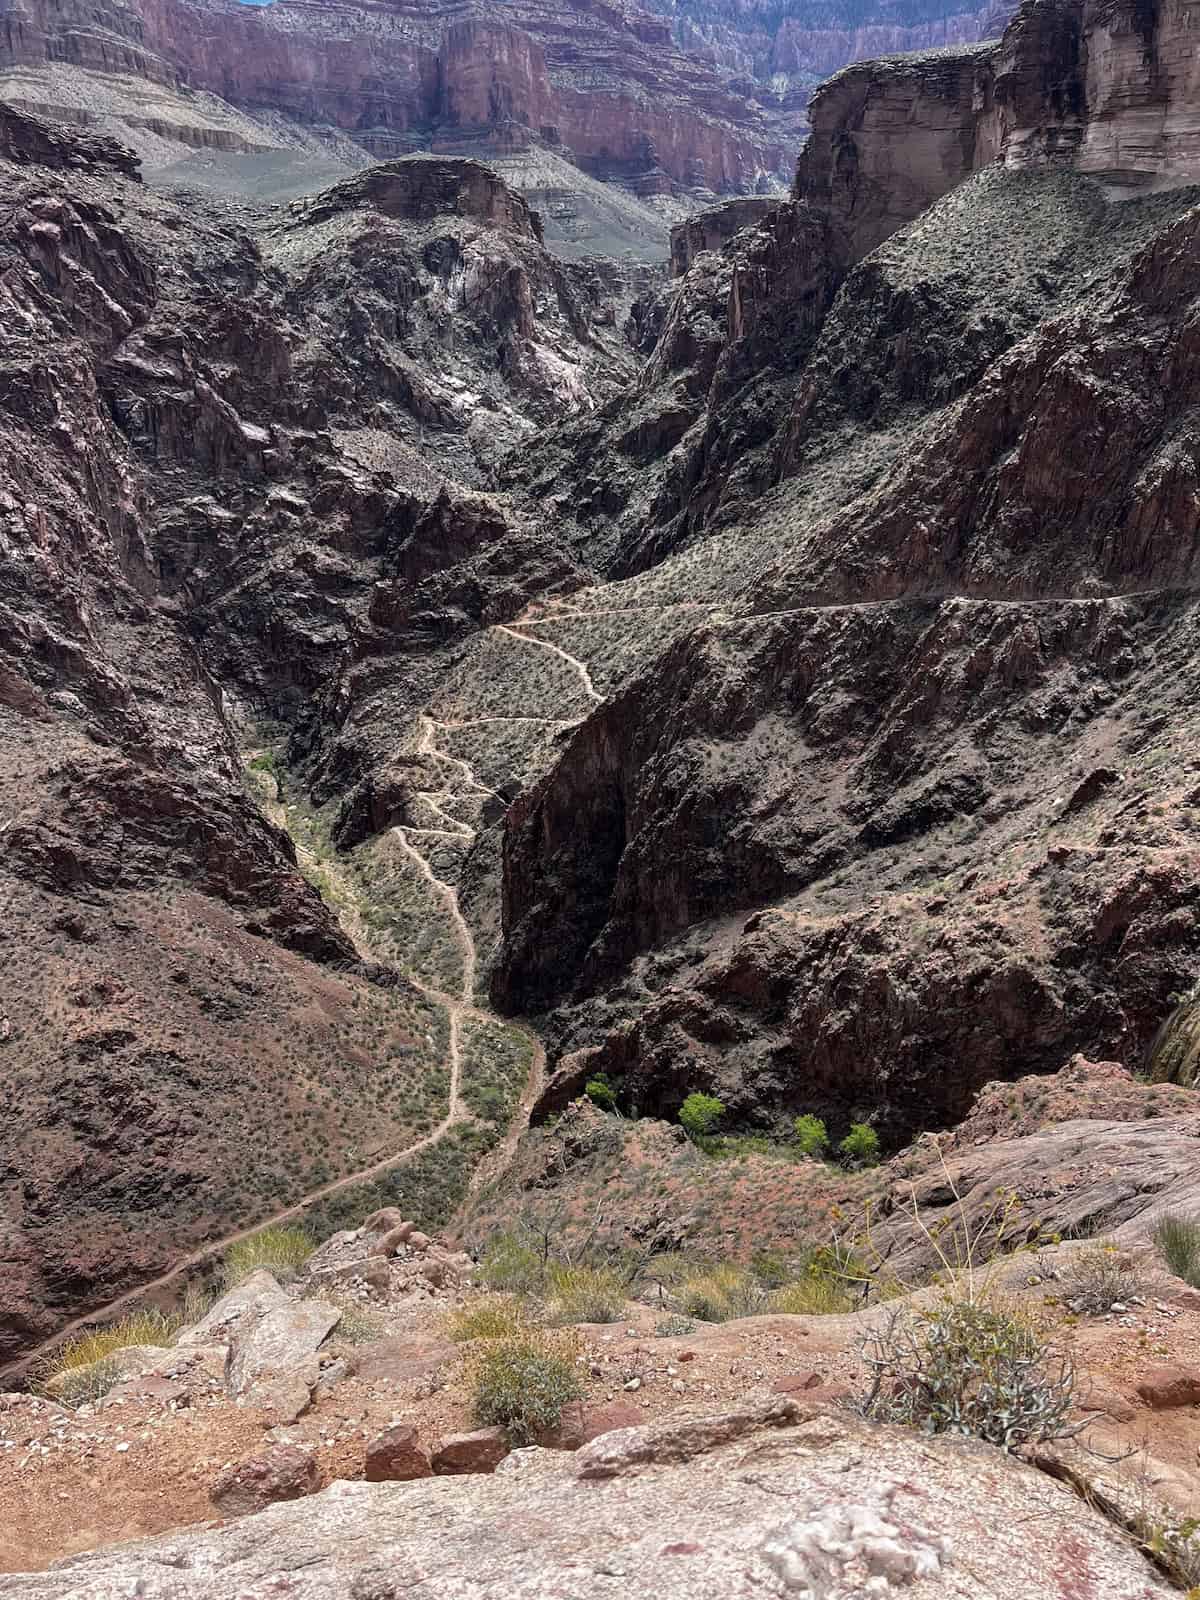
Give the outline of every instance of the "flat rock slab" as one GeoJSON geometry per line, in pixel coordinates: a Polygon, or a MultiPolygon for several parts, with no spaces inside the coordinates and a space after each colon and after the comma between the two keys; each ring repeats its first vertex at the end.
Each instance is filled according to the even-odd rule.
{"type": "MultiPolygon", "coordinates": [[[[577,1477],[570,1454],[523,1450],[495,1474],[398,1483],[339,1482],[300,1503],[276,1505],[222,1527],[201,1527],[71,1559],[48,1572],[0,1576],[3,1600],[247,1600],[286,1594],[288,1600],[344,1600],[420,1593],[422,1600],[594,1600],[599,1596],[652,1596],[654,1600],[796,1600],[815,1593],[825,1600],[856,1600],[865,1594],[923,1600],[1162,1600],[1176,1594],[1123,1535],[1065,1485],[986,1446],[870,1424],[826,1411],[786,1427],[755,1430],[676,1465],[656,1462],[654,1444],[626,1436],[637,1471],[594,1482],[577,1477]]],[[[699,1431],[716,1438],[728,1430],[711,1425],[699,1431]]]]}
{"type": "Polygon", "coordinates": [[[228,1339],[236,1328],[249,1320],[254,1320],[273,1307],[288,1304],[289,1298],[272,1274],[264,1269],[258,1269],[217,1300],[198,1323],[182,1332],[177,1342],[180,1347],[207,1344],[216,1339],[228,1339]]]}
{"type": "Polygon", "coordinates": [[[273,1306],[248,1326],[238,1325],[231,1340],[226,1377],[227,1390],[234,1398],[244,1396],[261,1378],[280,1378],[305,1366],[341,1318],[341,1312],[337,1307],[315,1300],[288,1301],[283,1305],[273,1306]]]}

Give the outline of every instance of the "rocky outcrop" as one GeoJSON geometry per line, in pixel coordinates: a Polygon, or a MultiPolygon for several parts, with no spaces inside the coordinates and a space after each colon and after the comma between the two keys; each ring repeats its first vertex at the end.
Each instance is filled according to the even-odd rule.
{"type": "Polygon", "coordinates": [[[741,230],[754,226],[764,219],[778,201],[767,197],[747,197],[726,202],[721,206],[710,208],[671,229],[671,270],[673,278],[681,276],[701,251],[719,250],[741,230]]]}
{"type": "Polygon", "coordinates": [[[429,1596],[506,1598],[535,1590],[583,1597],[594,1585],[594,1568],[614,1569],[664,1600],[733,1591],[748,1581],[764,1596],[849,1592],[864,1579],[881,1594],[894,1589],[927,1600],[969,1584],[1005,1600],[1078,1593],[1079,1574],[1108,1600],[1148,1600],[1174,1592],[1122,1534],[1070,1489],[989,1447],[950,1438],[925,1438],[793,1401],[777,1401],[774,1409],[791,1408],[783,1426],[756,1430],[720,1415],[690,1425],[692,1449],[678,1449],[679,1424],[611,1433],[573,1457],[552,1451],[523,1452],[495,1474],[388,1484],[340,1482],[298,1504],[273,1504],[256,1516],[69,1559],[48,1572],[0,1577],[0,1594],[36,1600],[118,1596],[136,1584],[146,1600],[226,1600],[254,1585],[286,1586],[296,1600],[321,1600],[335,1592],[384,1593],[397,1573],[419,1570],[429,1596]],[[599,1487],[589,1480],[600,1450],[608,1477],[599,1487]]]}
{"type": "Polygon", "coordinates": [[[513,193],[493,171],[477,161],[431,157],[415,157],[373,166],[324,192],[304,207],[305,220],[316,222],[359,208],[368,208],[394,220],[425,223],[441,217],[457,216],[541,242],[541,230],[536,216],[521,197],[513,193]]]}

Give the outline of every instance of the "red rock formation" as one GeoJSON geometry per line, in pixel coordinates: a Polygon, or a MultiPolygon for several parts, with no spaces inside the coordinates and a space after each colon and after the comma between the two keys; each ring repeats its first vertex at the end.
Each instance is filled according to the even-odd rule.
{"type": "Polygon", "coordinates": [[[784,171],[794,154],[794,141],[785,148],[781,121],[724,87],[708,65],[671,47],[662,24],[603,0],[513,0],[500,17],[468,0],[366,0],[334,5],[321,0],[280,0],[261,8],[226,0],[101,0],[97,6],[60,8],[46,0],[21,0],[0,36],[0,67],[58,61],[207,90],[248,111],[277,110],[306,123],[328,123],[359,137],[373,154],[399,154],[393,140],[439,129],[488,129],[511,121],[561,142],[597,174],[635,177],[647,170],[647,139],[671,180],[744,193],[763,173],[784,171]]]}

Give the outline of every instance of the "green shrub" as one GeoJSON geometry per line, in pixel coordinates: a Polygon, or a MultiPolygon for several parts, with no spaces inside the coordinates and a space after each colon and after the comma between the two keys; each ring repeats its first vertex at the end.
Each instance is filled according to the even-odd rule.
{"type": "Polygon", "coordinates": [[[475,1421],[481,1425],[503,1427],[515,1446],[530,1444],[544,1431],[556,1427],[566,1404],[582,1398],[584,1392],[576,1364],[577,1344],[567,1336],[542,1329],[528,1329],[516,1335],[482,1344],[469,1367],[469,1382],[475,1421]]]}
{"type": "Polygon", "coordinates": [[[810,1114],[805,1114],[794,1119],[793,1128],[796,1142],[802,1154],[813,1157],[820,1158],[827,1151],[829,1140],[826,1125],[822,1119],[810,1114]]]}
{"type": "Polygon", "coordinates": [[[1178,1214],[1168,1214],[1160,1218],[1154,1229],[1154,1240],[1170,1271],[1191,1286],[1200,1289],[1200,1218],[1188,1217],[1178,1214]]]}
{"type": "Polygon", "coordinates": [[[492,1289],[519,1294],[539,1292],[543,1284],[546,1266],[541,1255],[525,1240],[515,1233],[508,1232],[494,1235],[488,1240],[477,1275],[482,1284],[492,1289]]]}
{"type": "Polygon", "coordinates": [[[879,1137],[870,1126],[864,1123],[854,1123],[845,1137],[838,1146],[839,1153],[846,1164],[856,1168],[872,1167],[878,1164],[880,1152],[879,1137]]]}
{"type": "Polygon", "coordinates": [[[528,1312],[518,1299],[510,1295],[488,1295],[458,1309],[447,1318],[445,1328],[448,1337],[458,1343],[480,1339],[513,1338],[529,1326],[528,1312]]]}
{"type": "Polygon", "coordinates": [[[860,1355],[871,1376],[870,1388],[858,1401],[862,1414],[879,1420],[916,1426],[926,1432],[970,1435],[1011,1451],[1025,1444],[1075,1436],[1082,1426],[1069,1420],[1073,1404],[1074,1372],[1066,1356],[1052,1352],[1029,1323],[1002,1307],[968,1299],[947,1299],[930,1310],[898,1309],[860,1343],[860,1355]]]}
{"type": "Polygon", "coordinates": [[[331,1299],[327,1302],[341,1311],[341,1317],[332,1334],[331,1338],[351,1344],[369,1343],[381,1337],[384,1329],[383,1319],[376,1313],[356,1301],[348,1299],[331,1299]]]}
{"type": "Polygon", "coordinates": [[[618,1274],[610,1268],[581,1266],[556,1265],[551,1267],[548,1276],[548,1285],[552,1300],[552,1317],[558,1323],[611,1323],[619,1320],[623,1313],[626,1297],[626,1285],[618,1274]]]}
{"type": "Polygon", "coordinates": [[[225,1289],[233,1288],[256,1270],[263,1268],[270,1272],[283,1284],[297,1276],[315,1247],[312,1237],[302,1227],[278,1225],[267,1227],[230,1247],[224,1258],[222,1276],[225,1289]]]}
{"type": "Polygon", "coordinates": [[[654,1333],[656,1337],[680,1337],[688,1335],[695,1331],[695,1323],[691,1318],[678,1314],[672,1314],[658,1321],[655,1326],[654,1333]]]}
{"type": "Polygon", "coordinates": [[[679,1112],[679,1121],[690,1138],[694,1140],[711,1134],[725,1112],[725,1106],[718,1098],[694,1091],[684,1101],[679,1112]]]}
{"type": "Polygon", "coordinates": [[[38,1365],[35,1376],[36,1385],[67,1405],[74,1406],[103,1397],[122,1377],[122,1368],[116,1357],[120,1350],[133,1346],[169,1346],[180,1325],[178,1319],[153,1309],[135,1312],[117,1322],[80,1333],[55,1348],[38,1365]]]}
{"type": "Polygon", "coordinates": [[[776,1252],[758,1251],[751,1257],[750,1270],[758,1281],[768,1288],[778,1288],[786,1284],[791,1276],[788,1265],[784,1258],[776,1252]]]}
{"type": "Polygon", "coordinates": [[[615,1088],[604,1074],[600,1074],[588,1080],[585,1086],[585,1094],[592,1103],[605,1112],[615,1112],[617,1108],[617,1094],[615,1088]]]}

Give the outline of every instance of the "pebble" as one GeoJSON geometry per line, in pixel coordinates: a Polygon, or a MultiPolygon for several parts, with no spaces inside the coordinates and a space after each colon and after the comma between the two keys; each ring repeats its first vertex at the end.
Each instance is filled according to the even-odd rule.
{"type": "Polygon", "coordinates": [[[641,1386],[641,1379],[638,1377],[634,1377],[624,1384],[624,1389],[629,1392],[638,1390],[641,1386]]]}

